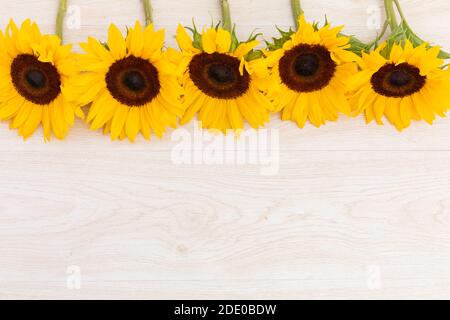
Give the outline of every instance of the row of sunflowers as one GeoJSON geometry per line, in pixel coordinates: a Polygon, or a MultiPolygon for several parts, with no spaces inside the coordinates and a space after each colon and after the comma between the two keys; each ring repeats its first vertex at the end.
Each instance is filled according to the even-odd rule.
{"type": "Polygon", "coordinates": [[[52,135],[60,139],[66,137],[77,116],[86,120],[92,130],[102,130],[113,139],[128,139],[133,142],[139,134],[149,140],[152,134],[161,138],[168,128],[189,122],[196,116],[205,129],[214,129],[225,133],[229,130],[240,131],[247,123],[254,128],[260,128],[269,122],[271,113],[280,113],[282,120],[295,122],[301,129],[307,121],[318,127],[329,121],[336,121],[341,113],[350,117],[364,114],[368,123],[372,121],[383,124],[384,117],[399,130],[408,127],[412,120],[423,120],[431,124],[437,116],[443,117],[450,106],[450,71],[445,62],[450,56],[437,46],[431,46],[416,35],[406,21],[398,0],[384,0],[386,20],[380,33],[372,43],[364,43],[355,37],[343,35],[343,27],[332,27],[327,20],[323,26],[305,21],[299,0],[291,0],[296,26],[287,31],[280,30],[280,37],[267,41],[264,49],[259,49],[258,35],[252,35],[244,42],[239,41],[231,21],[228,1],[220,0],[223,22],[200,31],[195,27],[178,27],[176,37],[180,50],[164,48],[165,36],[164,30],[154,30],[150,0],[143,0],[147,23],[144,27],[138,22],[123,35],[115,25],[110,26],[106,44],[91,37],[79,45],[84,53],[74,53],[71,45],[62,43],[62,18],[67,7],[67,0],[61,0],[56,35],[42,35],[36,23],[27,20],[19,27],[11,20],[4,33],[0,33],[0,119],[7,121],[26,140],[42,125],[45,140],[49,141],[52,135]]]}

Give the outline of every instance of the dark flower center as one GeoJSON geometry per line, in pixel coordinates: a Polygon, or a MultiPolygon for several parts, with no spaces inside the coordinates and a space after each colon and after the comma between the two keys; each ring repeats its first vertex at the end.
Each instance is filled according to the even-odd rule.
{"type": "Polygon", "coordinates": [[[294,65],[295,70],[299,76],[301,76],[305,77],[314,75],[314,74],[318,71],[320,63],[319,59],[316,55],[312,54],[305,54],[297,57],[295,62],[294,65]]]}
{"type": "Polygon", "coordinates": [[[426,77],[421,75],[418,68],[407,63],[403,63],[398,65],[392,64],[387,64],[382,67],[372,76],[371,81],[372,86],[375,92],[387,97],[394,97],[399,98],[411,95],[421,90],[426,82],[426,77]]]}
{"type": "Polygon", "coordinates": [[[412,79],[411,75],[403,70],[396,70],[392,72],[389,78],[389,80],[390,84],[397,87],[401,87],[407,85],[412,79]]]}
{"type": "Polygon", "coordinates": [[[223,84],[233,82],[235,78],[233,70],[228,65],[222,64],[213,64],[215,65],[211,65],[208,69],[208,76],[219,83],[223,84]]]}
{"type": "Polygon", "coordinates": [[[301,44],[286,52],[280,60],[279,65],[279,71],[282,82],[289,88],[294,91],[301,92],[311,92],[319,90],[328,85],[335,73],[336,68],[336,64],[331,58],[330,52],[324,46],[316,45],[301,44]]]}
{"type": "Polygon", "coordinates": [[[130,90],[135,91],[139,91],[144,89],[146,84],[145,82],[145,78],[138,72],[134,71],[130,71],[126,73],[125,74],[123,80],[124,85],[128,87],[130,90]]]}
{"type": "Polygon", "coordinates": [[[61,82],[59,73],[53,64],[46,62],[42,62],[32,55],[25,54],[16,56],[11,65],[11,74],[12,82],[17,91],[21,95],[27,100],[35,104],[42,105],[47,105],[56,99],[61,92],[61,82]]]}
{"type": "Polygon", "coordinates": [[[31,70],[26,74],[26,78],[28,82],[33,88],[38,89],[45,87],[47,81],[45,76],[41,71],[37,70],[31,70]]]}
{"type": "Polygon", "coordinates": [[[250,84],[250,77],[247,71],[246,71],[241,75],[239,70],[240,62],[237,58],[224,54],[216,53],[211,54],[201,53],[193,57],[189,66],[189,71],[190,77],[198,89],[208,96],[221,99],[234,99],[240,97],[248,91],[250,84]]]}
{"type": "Polygon", "coordinates": [[[131,56],[115,62],[110,68],[106,76],[107,87],[112,96],[121,103],[128,106],[141,106],[151,102],[159,93],[161,88],[158,71],[155,66],[148,61],[134,56],[131,56]]]}

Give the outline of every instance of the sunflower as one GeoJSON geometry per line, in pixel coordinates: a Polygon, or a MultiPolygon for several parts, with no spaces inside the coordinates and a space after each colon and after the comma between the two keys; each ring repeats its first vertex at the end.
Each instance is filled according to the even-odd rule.
{"type": "Polygon", "coordinates": [[[415,48],[409,40],[405,40],[404,45],[394,44],[387,60],[380,52],[386,47],[381,46],[368,54],[363,54],[360,64],[361,71],[349,79],[350,100],[356,115],[365,112],[367,124],[375,119],[378,124],[383,124],[382,120],[383,114],[400,131],[409,126],[412,120],[424,120],[431,125],[437,115],[443,117],[448,109],[450,100],[450,90],[449,71],[441,69],[444,61],[438,58],[440,47],[429,48],[426,42],[415,48]]]}
{"type": "Polygon", "coordinates": [[[266,52],[268,64],[271,69],[271,84],[268,89],[268,96],[273,99],[277,110],[281,111],[281,120],[293,120],[301,129],[308,119],[314,125],[318,127],[324,124],[327,120],[334,121],[338,119],[339,111],[350,116],[351,108],[345,96],[345,80],[357,71],[357,66],[354,62],[359,58],[355,54],[347,50],[350,46],[349,42],[350,38],[338,35],[343,27],[331,28],[328,23],[320,29],[315,25],[306,22],[302,14],[299,19],[299,27],[297,32],[282,32],[283,37],[275,40],[274,44],[269,46],[270,51],[266,52]]]}
{"type": "Polygon", "coordinates": [[[19,134],[25,139],[31,136],[42,123],[45,141],[49,141],[52,133],[59,139],[63,139],[74,122],[75,114],[80,117],[84,116],[76,102],[68,98],[68,92],[71,88],[69,79],[78,73],[75,61],[75,56],[71,51],[71,45],[61,45],[60,37],[53,35],[42,35],[37,25],[29,20],[25,20],[19,29],[12,20],[7,27],[5,35],[1,37],[0,54],[0,120],[10,120],[10,127],[18,130],[19,134]]]}
{"type": "Polygon", "coordinates": [[[269,111],[273,109],[270,100],[261,92],[268,72],[265,59],[259,57],[251,58],[250,54],[259,42],[253,38],[243,44],[237,41],[235,34],[219,27],[208,29],[201,34],[194,30],[194,42],[190,37],[183,26],[179,25],[176,38],[182,52],[178,70],[185,93],[182,103],[186,107],[186,112],[181,120],[182,125],[188,122],[197,114],[203,128],[220,130],[224,132],[228,129],[238,130],[244,128],[244,120],[248,122],[252,128],[262,127],[269,119],[269,111]]]}
{"type": "Polygon", "coordinates": [[[86,43],[79,44],[86,53],[79,56],[80,67],[84,72],[76,81],[80,95],[79,99],[83,105],[91,104],[87,119],[91,124],[91,129],[96,130],[103,128],[105,133],[109,133],[113,140],[118,138],[123,139],[127,137],[130,141],[134,141],[139,132],[148,140],[152,132],[161,138],[168,126],[176,127],[178,117],[182,115],[184,111],[179,100],[182,92],[176,76],[176,66],[168,58],[162,50],[164,43],[164,30],[155,31],[152,24],[144,28],[136,21],[135,28],[128,28],[128,33],[125,38],[115,25],[110,25],[107,45],[102,43],[90,37],[86,43]]]}

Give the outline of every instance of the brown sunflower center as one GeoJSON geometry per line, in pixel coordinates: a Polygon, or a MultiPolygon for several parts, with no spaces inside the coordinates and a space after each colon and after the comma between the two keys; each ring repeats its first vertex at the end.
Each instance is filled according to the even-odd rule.
{"type": "Polygon", "coordinates": [[[318,57],[316,55],[310,54],[306,54],[298,57],[297,58],[294,63],[294,68],[296,72],[299,76],[306,77],[312,76],[318,72],[320,62],[318,57]]]}
{"type": "Polygon", "coordinates": [[[106,76],[107,87],[112,96],[121,103],[128,106],[141,106],[150,102],[159,94],[161,87],[158,71],[154,65],[148,61],[134,56],[131,56],[115,62],[110,68],[106,76]]]}
{"type": "Polygon", "coordinates": [[[11,74],[12,82],[19,94],[23,96],[26,100],[39,105],[47,105],[56,99],[61,92],[61,82],[60,75],[55,67],[51,63],[39,61],[35,56],[26,54],[16,56],[11,65],[11,74]]]}
{"type": "Polygon", "coordinates": [[[324,46],[316,45],[301,44],[286,52],[285,53],[279,63],[279,71],[282,82],[289,88],[294,91],[301,92],[312,92],[321,89],[329,84],[335,73],[336,69],[336,64],[331,58],[330,52],[324,46]]]}
{"type": "Polygon", "coordinates": [[[208,69],[208,76],[215,81],[222,84],[231,83],[235,81],[235,75],[231,67],[227,65],[223,64],[212,64],[208,69]]]}
{"type": "Polygon", "coordinates": [[[233,99],[241,96],[246,93],[250,85],[250,77],[246,69],[242,75],[239,70],[240,62],[237,58],[225,54],[215,53],[212,54],[202,53],[194,56],[190,63],[189,68],[190,77],[198,89],[207,95],[211,97],[223,99],[233,99]]]}
{"type": "Polygon", "coordinates": [[[395,97],[399,98],[411,95],[421,90],[426,82],[426,77],[421,75],[419,69],[407,63],[403,63],[398,65],[392,64],[387,64],[382,67],[372,76],[371,81],[372,86],[375,92],[387,97],[395,97]]]}
{"type": "Polygon", "coordinates": [[[144,76],[140,73],[135,71],[130,71],[126,73],[125,72],[123,79],[123,83],[129,90],[136,91],[140,91],[144,89],[146,84],[144,76]]]}
{"type": "Polygon", "coordinates": [[[39,70],[30,70],[26,75],[26,79],[29,84],[30,85],[34,88],[37,89],[41,89],[46,86],[47,81],[45,75],[39,70]]]}

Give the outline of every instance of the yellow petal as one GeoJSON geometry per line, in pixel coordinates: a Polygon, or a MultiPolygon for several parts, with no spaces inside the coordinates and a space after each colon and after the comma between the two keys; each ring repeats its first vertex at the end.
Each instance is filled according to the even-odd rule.
{"type": "Polygon", "coordinates": [[[151,131],[147,116],[146,115],[145,106],[144,108],[140,108],[139,113],[140,111],[140,117],[141,125],[140,123],[141,129],[142,135],[143,135],[145,139],[149,140],[151,135],[151,131]]]}
{"type": "Polygon", "coordinates": [[[318,100],[316,94],[310,94],[309,98],[310,104],[309,112],[308,117],[312,124],[316,126],[316,127],[320,127],[323,124],[325,124],[322,111],[318,100]]]}
{"type": "Polygon", "coordinates": [[[15,116],[20,108],[21,108],[25,101],[25,100],[22,96],[18,95],[6,102],[1,104],[0,107],[0,119],[2,120],[6,120],[11,118],[15,116]]]}
{"type": "Polygon", "coordinates": [[[112,120],[111,129],[111,138],[114,140],[118,138],[122,132],[126,119],[127,119],[129,107],[119,104],[118,104],[114,115],[112,120]]]}
{"type": "Polygon", "coordinates": [[[11,121],[10,127],[16,129],[20,127],[25,121],[27,121],[29,115],[34,107],[35,106],[31,103],[27,101],[25,101],[12,122],[11,121]]]}
{"type": "Polygon", "coordinates": [[[191,38],[188,34],[185,28],[180,24],[179,23],[176,33],[176,40],[181,49],[184,51],[192,52],[194,48],[192,44],[192,40],[191,38]]]}
{"type": "Polygon", "coordinates": [[[215,29],[211,28],[202,34],[202,42],[203,50],[207,53],[211,54],[215,52],[216,52],[216,39],[217,33],[215,29]]]}
{"type": "Polygon", "coordinates": [[[306,121],[308,117],[309,109],[309,95],[304,93],[298,95],[296,100],[295,100],[292,114],[292,118],[296,123],[298,127],[303,128],[305,125],[306,121]]]}
{"type": "Polygon", "coordinates": [[[409,127],[409,126],[411,122],[413,112],[412,111],[412,107],[413,107],[411,98],[409,97],[403,97],[405,98],[401,99],[400,106],[400,117],[405,127],[409,127]]]}
{"type": "Polygon", "coordinates": [[[42,111],[43,107],[38,106],[40,107],[33,107],[31,111],[27,120],[20,130],[19,131],[19,132],[23,137],[25,139],[29,138],[35,131],[40,124],[42,120],[42,111]]]}
{"type": "Polygon", "coordinates": [[[424,119],[427,123],[432,124],[435,118],[435,116],[432,112],[429,106],[429,104],[420,92],[418,92],[412,96],[413,102],[414,102],[414,106],[421,118],[424,119]]]}
{"type": "Polygon", "coordinates": [[[143,51],[143,57],[146,58],[150,58],[161,55],[161,52],[164,45],[165,34],[165,30],[161,29],[156,32],[151,31],[153,30],[148,27],[147,27],[144,34],[145,42],[145,43],[143,51]]]}
{"type": "Polygon", "coordinates": [[[387,98],[386,101],[385,115],[391,123],[395,125],[396,129],[400,131],[404,129],[404,127],[403,123],[401,119],[400,111],[400,107],[401,99],[397,98],[387,98]]]}
{"type": "Polygon", "coordinates": [[[234,100],[230,100],[227,102],[227,106],[229,114],[229,120],[231,125],[233,129],[242,129],[244,126],[244,124],[242,116],[235,101],[234,100]]]}
{"type": "Polygon", "coordinates": [[[365,110],[365,114],[366,122],[367,124],[371,122],[372,122],[372,121],[374,117],[374,110],[372,106],[368,106],[365,110]]]}
{"type": "Polygon", "coordinates": [[[111,97],[107,93],[95,101],[92,106],[88,118],[88,122],[91,117],[93,120],[91,124],[91,130],[97,130],[104,126],[107,123],[111,121],[116,111],[117,105],[111,97]],[[92,109],[92,114],[91,112],[92,109]]]}
{"type": "Polygon", "coordinates": [[[139,107],[131,107],[129,111],[125,126],[125,130],[127,137],[131,140],[129,141],[134,141],[137,135],[140,130],[140,124],[141,126],[140,119],[140,112],[139,107]]]}
{"type": "Polygon", "coordinates": [[[134,29],[130,31],[129,35],[130,39],[130,53],[135,56],[139,58],[142,54],[142,52],[144,45],[144,36],[142,26],[139,21],[136,21],[135,27],[134,29]]]}
{"type": "Polygon", "coordinates": [[[231,36],[229,32],[221,28],[219,28],[217,32],[216,43],[217,47],[217,51],[220,53],[225,53],[229,52],[231,44],[231,36]]]}
{"type": "Polygon", "coordinates": [[[238,46],[238,47],[234,53],[236,57],[240,59],[246,55],[252,50],[259,44],[259,41],[255,40],[254,40],[247,43],[244,43],[238,46]]]}
{"type": "Polygon", "coordinates": [[[376,121],[379,125],[382,125],[383,123],[382,118],[386,108],[387,99],[384,97],[380,96],[375,99],[373,106],[374,114],[376,121]]]}
{"type": "Polygon", "coordinates": [[[112,24],[109,29],[108,42],[108,46],[111,52],[111,54],[115,60],[119,60],[125,57],[127,53],[126,50],[126,43],[124,38],[122,34],[118,28],[113,24],[112,24]]]}
{"type": "Polygon", "coordinates": [[[60,106],[58,102],[60,101],[56,100],[49,105],[50,122],[51,126],[51,127],[55,136],[60,139],[63,139],[65,134],[65,127],[63,123],[64,120],[62,116],[62,113],[59,112],[60,106]]]}
{"type": "Polygon", "coordinates": [[[396,64],[404,62],[402,59],[403,52],[403,48],[399,45],[398,44],[394,44],[392,49],[391,51],[390,58],[391,62],[396,63],[396,64]]]}
{"type": "Polygon", "coordinates": [[[42,115],[42,123],[44,134],[44,138],[46,142],[50,141],[51,135],[51,125],[50,120],[49,107],[47,106],[43,106],[42,115]]]}

